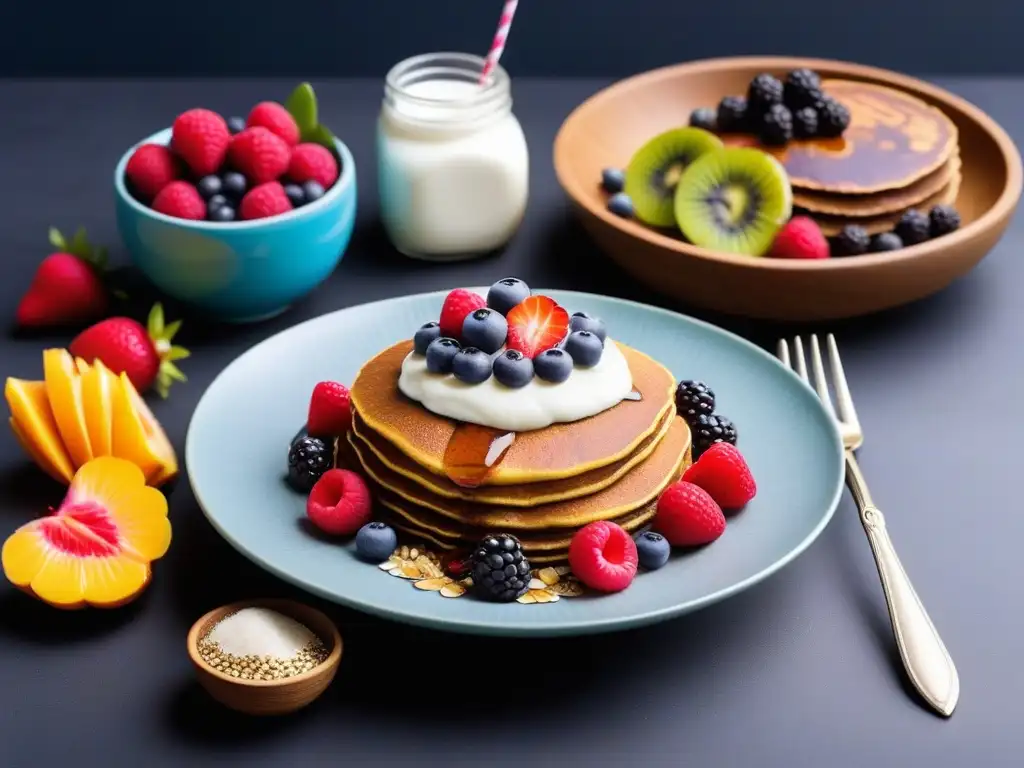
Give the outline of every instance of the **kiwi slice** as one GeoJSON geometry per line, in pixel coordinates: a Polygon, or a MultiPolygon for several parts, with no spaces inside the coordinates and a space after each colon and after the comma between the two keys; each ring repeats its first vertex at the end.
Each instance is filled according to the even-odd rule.
{"type": "Polygon", "coordinates": [[[721,149],[724,145],[717,136],[705,130],[693,127],[685,127],[667,131],[647,141],[633,156],[625,172],[624,192],[632,200],[636,218],[650,226],[661,227],[671,227],[675,225],[674,202],[676,186],[683,172],[698,157],[712,150],[721,149]]]}
{"type": "Polygon", "coordinates": [[[778,231],[789,218],[792,210],[792,191],[788,176],[780,162],[770,155],[753,148],[724,148],[705,154],[690,165],[679,180],[674,201],[675,219],[684,236],[695,245],[719,251],[760,257],[769,250],[778,231]]]}

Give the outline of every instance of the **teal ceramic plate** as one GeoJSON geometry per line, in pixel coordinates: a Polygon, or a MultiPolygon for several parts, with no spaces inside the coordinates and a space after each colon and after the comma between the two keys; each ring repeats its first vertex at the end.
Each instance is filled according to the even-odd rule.
{"type": "Polygon", "coordinates": [[[831,518],[843,485],[843,458],[838,431],[811,390],[765,351],[727,332],[675,313],[625,301],[575,292],[553,291],[549,294],[569,310],[597,314],[607,321],[610,335],[657,358],[679,378],[705,379],[716,393],[720,411],[737,422],[740,446],[758,482],[758,496],[745,510],[733,517],[720,540],[697,552],[676,555],[659,572],[641,573],[626,591],[610,596],[580,597],[543,605],[489,604],[466,596],[452,600],[424,591],[355,558],[350,544],[332,544],[308,534],[303,523],[305,500],[282,483],[289,440],[304,421],[311,389],[319,380],[351,381],[364,361],[438,316],[444,293],[418,295],[349,308],[297,325],[255,346],[230,364],[207,389],[196,410],[187,435],[186,464],[195,496],[211,523],[233,546],[264,569],[319,596],[386,618],[444,630],[495,635],[542,636],[586,634],[634,627],[667,619],[708,605],[750,587],[786,565],[812,543],[831,518]],[[231,461],[224,461],[224,445],[231,444],[231,461]]]}

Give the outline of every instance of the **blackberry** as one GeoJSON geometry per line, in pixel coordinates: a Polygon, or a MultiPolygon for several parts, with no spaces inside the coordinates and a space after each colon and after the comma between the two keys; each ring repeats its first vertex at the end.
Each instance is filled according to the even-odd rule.
{"type": "Polygon", "coordinates": [[[870,246],[871,237],[865,229],[858,225],[846,225],[837,236],[832,240],[832,256],[854,256],[866,253],[870,246]]]}
{"type": "Polygon", "coordinates": [[[789,73],[784,83],[784,103],[793,110],[813,106],[822,98],[821,81],[818,74],[808,68],[800,68],[789,73]]]}
{"type": "Polygon", "coordinates": [[[894,230],[905,245],[913,245],[924,242],[930,238],[930,221],[929,216],[915,209],[908,209],[901,217],[894,230]]]}
{"type": "Polygon", "coordinates": [[[804,107],[796,110],[793,114],[793,130],[795,138],[802,139],[809,139],[813,138],[817,135],[818,127],[818,118],[816,110],[812,107],[804,107]]]}
{"type": "Polygon", "coordinates": [[[939,237],[950,233],[958,229],[961,224],[961,219],[959,214],[953,206],[947,205],[937,205],[931,209],[929,214],[930,224],[930,231],[931,237],[939,237]]]}
{"type": "Polygon", "coordinates": [[[903,246],[903,242],[899,236],[893,232],[886,232],[875,235],[871,238],[870,249],[873,252],[882,252],[900,250],[903,246]]]}
{"type": "Polygon", "coordinates": [[[715,394],[703,381],[685,380],[680,382],[677,388],[675,397],[678,414],[693,428],[699,415],[709,415],[713,413],[715,405],[715,394]]]}
{"type": "Polygon", "coordinates": [[[716,120],[719,131],[725,133],[746,131],[748,123],[748,107],[746,99],[741,96],[727,96],[721,100],[717,108],[717,115],[716,120]]]}
{"type": "Polygon", "coordinates": [[[849,110],[843,104],[830,97],[826,96],[819,100],[817,107],[818,119],[818,136],[826,138],[835,138],[841,136],[848,127],[851,119],[849,110]]]}
{"type": "Polygon", "coordinates": [[[471,557],[472,591],[482,599],[494,602],[512,602],[527,592],[531,576],[531,570],[529,562],[523,553],[518,539],[508,534],[500,534],[486,537],[478,544],[471,557]]]}
{"type": "Polygon", "coordinates": [[[774,104],[762,117],[758,135],[763,144],[771,146],[780,146],[784,145],[793,138],[793,116],[789,109],[781,104],[774,104]]]}
{"type": "Polygon", "coordinates": [[[691,426],[693,453],[693,460],[698,459],[701,454],[714,443],[723,442],[728,442],[735,445],[737,440],[737,431],[731,420],[723,416],[708,414],[701,414],[696,420],[695,424],[691,426]]]}
{"type": "Polygon", "coordinates": [[[717,122],[715,109],[708,107],[703,107],[694,110],[691,114],[689,120],[689,125],[709,131],[714,132],[717,130],[717,122]]]}
{"type": "Polygon", "coordinates": [[[783,84],[775,77],[765,72],[754,77],[749,84],[747,98],[748,108],[755,114],[764,114],[775,105],[782,104],[784,91],[783,84]]]}
{"type": "Polygon", "coordinates": [[[333,447],[320,438],[305,436],[294,441],[289,449],[287,479],[290,485],[298,491],[308,493],[324,473],[331,468],[333,460],[333,447]]]}

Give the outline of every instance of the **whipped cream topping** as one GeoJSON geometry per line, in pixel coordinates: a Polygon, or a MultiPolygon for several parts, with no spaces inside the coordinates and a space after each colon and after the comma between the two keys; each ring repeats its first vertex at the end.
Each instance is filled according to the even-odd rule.
{"type": "Polygon", "coordinates": [[[568,379],[556,384],[535,377],[525,386],[517,389],[506,387],[493,376],[480,384],[466,384],[451,374],[436,374],[428,371],[425,356],[410,353],[403,362],[398,384],[400,391],[435,414],[456,420],[502,430],[519,432],[543,428],[555,423],[571,422],[595,415],[616,405],[630,394],[633,387],[632,376],[627,361],[616,343],[607,338],[600,361],[590,368],[574,367],[568,379]]]}

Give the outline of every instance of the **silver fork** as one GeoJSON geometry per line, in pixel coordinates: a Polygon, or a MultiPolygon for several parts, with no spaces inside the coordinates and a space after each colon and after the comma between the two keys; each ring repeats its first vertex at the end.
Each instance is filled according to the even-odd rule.
{"type": "Polygon", "coordinates": [[[902,566],[886,528],[885,518],[872,499],[854,453],[864,443],[864,436],[856,414],[834,336],[827,335],[828,354],[838,409],[838,417],[832,403],[818,337],[810,335],[811,374],[809,374],[802,341],[799,335],[792,340],[793,355],[785,338],[779,340],[777,355],[783,363],[793,368],[804,381],[813,386],[826,409],[837,422],[845,450],[846,480],[859,510],[860,518],[870,543],[882,585],[899,654],[912,684],[926,702],[941,714],[948,717],[952,714],[959,698],[959,678],[954,664],[902,566]]]}

